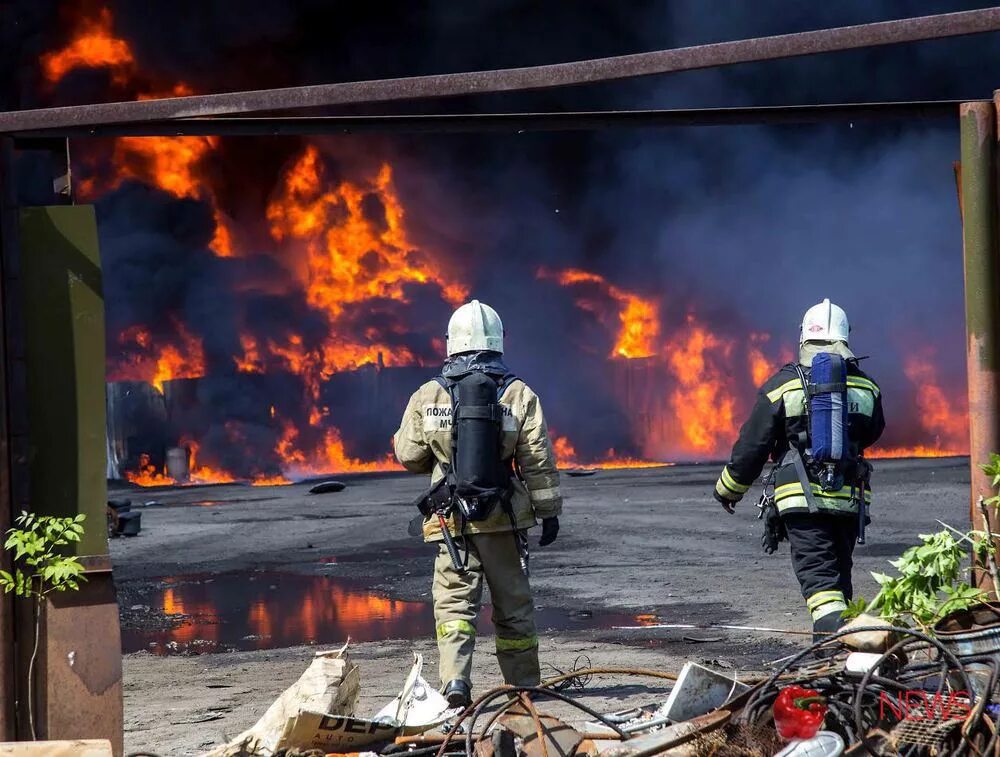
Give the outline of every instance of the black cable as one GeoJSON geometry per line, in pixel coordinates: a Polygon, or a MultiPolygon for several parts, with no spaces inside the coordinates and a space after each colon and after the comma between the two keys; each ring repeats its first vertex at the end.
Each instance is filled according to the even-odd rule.
{"type": "MultiPolygon", "coordinates": [[[[582,691],[589,685],[593,678],[591,673],[581,673],[592,667],[591,659],[586,654],[581,654],[576,657],[570,670],[570,674],[581,672],[580,676],[571,676],[557,682],[550,687],[545,687],[557,691],[565,691],[571,689],[582,691]]],[[[559,678],[567,676],[567,672],[560,669],[550,663],[544,663],[545,667],[554,671],[555,675],[546,676],[546,678],[559,678]]]]}
{"type": "MultiPolygon", "coordinates": [[[[420,747],[410,750],[406,747],[413,746],[412,742],[401,744],[391,744],[380,752],[381,755],[405,755],[405,757],[430,757],[438,752],[440,745],[437,744],[428,746],[420,747]]],[[[461,755],[464,751],[445,752],[446,755],[456,754],[461,755]]]]}
{"type": "MultiPolygon", "coordinates": [[[[942,657],[942,682],[937,692],[944,686],[949,672],[960,673],[965,689],[969,695],[971,706],[975,701],[975,696],[965,668],[955,655],[936,639],[915,630],[898,627],[889,627],[881,630],[916,638],[934,646],[942,657]],[[951,665],[952,671],[943,665],[945,660],[951,665]]],[[[877,670],[890,656],[911,643],[911,638],[903,638],[892,646],[867,670],[862,678],[854,705],[855,721],[861,743],[867,753],[875,757],[879,754],[869,743],[864,727],[863,708],[864,691],[877,670]]],[[[873,629],[850,629],[836,633],[833,638],[859,631],[875,630],[873,629]]]]}
{"type": "MultiPolygon", "coordinates": [[[[485,695],[480,701],[475,710],[470,717],[466,733],[465,744],[466,754],[471,757],[472,753],[472,737],[474,726],[485,706],[497,698],[506,694],[511,694],[517,691],[517,687],[504,687],[504,689],[485,695]]],[[[513,704],[513,700],[505,704],[501,711],[505,710],[513,704]]]]}
{"type": "MultiPolygon", "coordinates": [[[[485,707],[495,699],[505,695],[524,692],[541,696],[547,696],[562,701],[575,707],[613,730],[624,740],[629,739],[629,734],[616,724],[608,720],[604,715],[560,692],[551,689],[529,686],[506,686],[487,693],[481,698],[470,718],[467,726],[466,741],[466,753],[471,757],[473,753],[472,738],[475,724],[485,707]]],[[[512,702],[506,706],[511,706],[512,702]]]]}
{"type": "MultiPolygon", "coordinates": [[[[962,738],[969,746],[978,751],[973,744],[969,735],[979,730],[984,716],[986,707],[989,703],[992,692],[995,691],[1000,675],[1000,663],[994,655],[983,655],[965,656],[959,655],[965,664],[977,664],[988,668],[990,672],[986,688],[987,695],[981,698],[978,705],[971,708],[970,712],[962,726],[961,733],[962,738]]],[[[983,753],[989,753],[995,744],[997,736],[995,727],[983,753]]]]}
{"type": "MultiPolygon", "coordinates": [[[[900,683],[876,676],[875,671],[886,663],[893,655],[916,642],[922,642],[923,647],[936,649],[940,659],[932,666],[941,670],[941,680],[938,687],[939,693],[946,684],[949,673],[959,675],[970,698],[970,705],[975,705],[975,696],[967,673],[964,666],[953,653],[932,637],[914,630],[895,626],[875,626],[858,628],[842,629],[811,645],[791,658],[774,672],[750,697],[740,718],[743,722],[752,723],[770,706],[775,684],[781,679],[784,685],[797,678],[796,674],[788,672],[802,660],[841,637],[860,632],[881,632],[894,633],[905,637],[888,649],[869,669],[862,678],[861,683],[854,688],[854,730],[868,754],[876,755],[867,739],[863,705],[869,692],[889,688],[900,688],[900,683]]],[[[845,682],[835,676],[829,676],[832,685],[843,686],[845,682]]],[[[812,687],[818,681],[806,679],[803,675],[803,680],[812,687]]],[[[920,671],[933,669],[926,666],[920,666],[920,671]]]]}

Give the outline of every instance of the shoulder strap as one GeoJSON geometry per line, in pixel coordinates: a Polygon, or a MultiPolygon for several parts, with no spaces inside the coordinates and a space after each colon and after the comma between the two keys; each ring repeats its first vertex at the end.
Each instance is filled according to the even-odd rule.
{"type": "Polygon", "coordinates": [[[498,403],[511,384],[519,378],[513,374],[507,374],[498,384],[497,398],[498,403]]]}
{"type": "Polygon", "coordinates": [[[457,408],[456,395],[455,391],[457,382],[440,375],[433,378],[449,395],[452,407],[452,428],[449,461],[444,466],[445,478],[453,489],[454,487],[454,466],[457,449],[457,424],[455,424],[457,408]]]}
{"type": "Polygon", "coordinates": [[[805,433],[800,433],[797,443],[793,444],[785,456],[783,464],[792,464],[801,487],[810,513],[817,513],[817,508],[811,487],[811,483],[806,470],[803,455],[811,439],[810,386],[802,365],[797,362],[792,365],[802,386],[804,413],[807,429],[805,433]]]}
{"type": "Polygon", "coordinates": [[[455,391],[456,382],[443,376],[439,375],[433,379],[446,391],[447,391],[451,400],[453,409],[456,401],[455,391]]]}
{"type": "Polygon", "coordinates": [[[794,368],[802,387],[803,392],[804,412],[806,418],[808,431],[811,435],[811,421],[809,400],[810,396],[810,391],[809,382],[801,365],[795,362],[794,368]]]}

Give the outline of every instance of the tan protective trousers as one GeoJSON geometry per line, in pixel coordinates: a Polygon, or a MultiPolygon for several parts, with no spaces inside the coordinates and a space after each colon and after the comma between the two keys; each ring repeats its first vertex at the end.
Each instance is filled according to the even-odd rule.
{"type": "Polygon", "coordinates": [[[503,532],[469,535],[456,541],[463,559],[468,544],[468,571],[461,573],[455,570],[444,543],[440,544],[434,572],[433,593],[436,630],[442,685],[456,679],[471,683],[472,659],[476,638],[476,620],[482,601],[484,577],[490,589],[493,606],[492,618],[496,632],[496,653],[505,683],[517,685],[537,685],[540,680],[538,656],[538,641],[534,621],[534,607],[528,579],[521,570],[517,548],[513,532],[503,532]]]}

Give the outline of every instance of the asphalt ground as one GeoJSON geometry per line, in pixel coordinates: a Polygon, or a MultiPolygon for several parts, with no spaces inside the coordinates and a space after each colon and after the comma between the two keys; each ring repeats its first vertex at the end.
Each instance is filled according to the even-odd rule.
{"type": "MultiPolygon", "coordinates": [[[[281,691],[303,672],[317,648],[339,646],[351,637],[351,655],[362,664],[362,691],[357,714],[371,715],[396,694],[417,651],[425,656],[425,677],[436,682],[436,651],[428,625],[433,548],[407,536],[412,502],[424,484],[419,478],[403,475],[345,477],[345,491],[310,496],[307,484],[259,488],[237,485],[121,491],[144,513],[141,536],[113,540],[111,549],[127,650],[124,660],[126,751],[151,750],[159,754],[196,754],[251,725],[281,691]]],[[[808,636],[736,631],[619,629],[615,626],[648,623],[733,624],[807,630],[810,622],[789,563],[787,544],[774,556],[762,555],[755,486],[733,516],[726,514],[710,495],[720,466],[705,464],[653,469],[601,471],[590,477],[563,477],[565,503],[559,538],[552,546],[534,549],[530,562],[541,636],[540,653],[546,673],[579,665],[645,667],[676,672],[686,659],[711,664],[735,675],[748,675],[807,643],[808,636]]],[[[868,572],[891,570],[886,563],[917,541],[917,534],[940,529],[939,520],[961,528],[968,524],[968,459],[950,459],[875,461],[873,518],[866,545],[856,548],[855,591],[870,598],[876,587],[868,572]]],[[[595,678],[579,696],[590,706],[606,712],[664,699],[670,685],[621,676],[595,678]]],[[[479,693],[500,682],[488,622],[483,620],[473,685],[479,693]]]]}

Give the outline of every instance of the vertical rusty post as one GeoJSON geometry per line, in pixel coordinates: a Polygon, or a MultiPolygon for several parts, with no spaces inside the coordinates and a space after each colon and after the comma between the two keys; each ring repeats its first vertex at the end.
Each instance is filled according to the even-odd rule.
{"type": "MultiPolygon", "coordinates": [[[[970,517],[974,529],[983,530],[986,524],[979,506],[980,497],[992,496],[991,481],[980,468],[992,451],[1000,452],[1000,344],[1000,269],[998,235],[997,110],[994,102],[962,103],[960,110],[961,140],[961,194],[963,210],[963,240],[965,284],[970,440],[971,492],[970,517]]],[[[990,590],[991,583],[985,571],[977,570],[975,579],[982,589],[990,590]]],[[[996,532],[996,517],[991,517],[991,525],[996,532]]]]}

